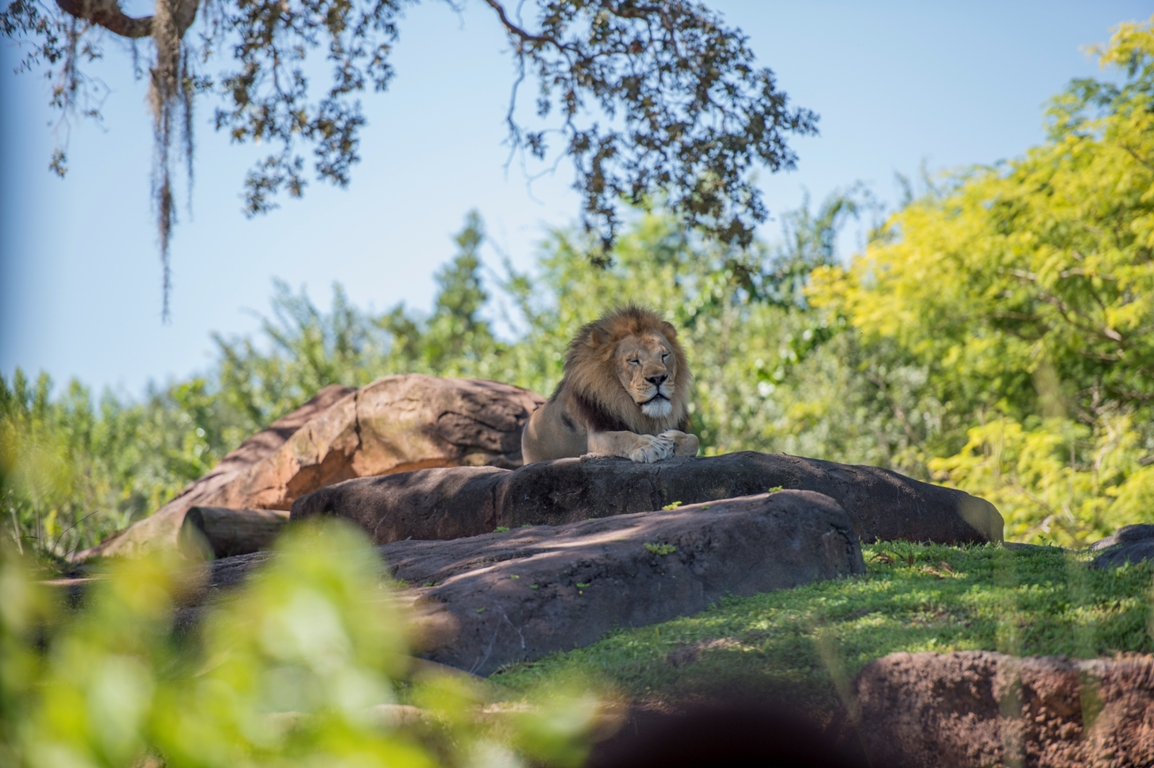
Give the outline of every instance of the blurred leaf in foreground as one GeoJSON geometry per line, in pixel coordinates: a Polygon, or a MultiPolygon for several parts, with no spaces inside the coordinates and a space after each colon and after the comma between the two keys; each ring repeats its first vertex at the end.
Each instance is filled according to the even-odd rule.
{"type": "Polygon", "coordinates": [[[179,637],[174,631],[174,611],[197,585],[200,572],[156,556],[114,563],[98,581],[82,610],[55,618],[22,558],[6,549],[0,567],[0,696],[5,764],[48,767],[162,765],[168,768],[289,765],[352,766],[519,765],[523,755],[541,764],[575,765],[585,758],[584,742],[596,715],[596,700],[569,695],[482,712],[482,696],[465,681],[435,674],[404,685],[407,698],[419,706],[398,706],[396,692],[410,665],[403,618],[376,554],[360,533],[340,524],[295,529],[281,539],[277,557],[240,590],[204,611],[199,636],[179,637]]]}

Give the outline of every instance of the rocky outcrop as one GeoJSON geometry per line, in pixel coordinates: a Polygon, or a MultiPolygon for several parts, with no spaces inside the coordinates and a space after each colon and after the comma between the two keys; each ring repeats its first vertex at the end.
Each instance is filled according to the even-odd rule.
{"type": "Polygon", "coordinates": [[[863,555],[847,514],[833,500],[816,493],[791,491],[727,500],[709,505],[693,505],[672,510],[623,515],[553,527],[541,526],[450,541],[400,541],[378,549],[395,576],[413,586],[422,657],[485,676],[508,664],[591,644],[613,628],[648,625],[699,612],[726,595],[744,596],[864,572],[863,555]]]}
{"type": "Polygon", "coordinates": [[[292,505],[292,520],[328,514],[353,520],[381,544],[404,539],[449,539],[475,535],[501,527],[562,523],[658,509],[673,503],[694,504],[765,492],[772,488],[815,491],[831,497],[846,510],[861,541],[894,540],[927,541],[948,544],[1002,541],[1003,518],[990,503],[957,490],[923,483],[886,470],[782,455],[743,452],[714,457],[673,459],[646,465],[612,458],[558,460],[531,464],[514,471],[486,468],[441,469],[354,480],[302,497],[292,505]]]}
{"type": "Polygon", "coordinates": [[[448,379],[416,374],[385,377],[353,393],[302,427],[278,452],[267,459],[258,476],[234,490],[249,499],[253,508],[289,509],[295,498],[345,479],[404,472],[433,467],[489,466],[512,468],[521,466],[520,436],[524,423],[544,399],[524,389],[487,380],[448,379]]]}
{"type": "Polygon", "coordinates": [[[297,497],[346,479],[433,467],[520,466],[520,432],[529,415],[544,399],[526,390],[492,381],[451,379],[411,374],[385,377],[358,390],[333,386],[325,389],[299,409],[243,443],[206,476],[189,485],[176,499],[111,539],[80,554],[79,559],[99,555],[131,555],[150,548],[175,545],[187,511],[194,506],[240,509],[288,509],[297,497]]]}
{"type": "MultiPolygon", "coordinates": [[[[593,643],[612,628],[648,625],[699,612],[727,594],[742,596],[865,572],[860,546],[846,512],[830,498],[812,492],[784,491],[668,510],[615,516],[552,527],[538,526],[447,541],[400,541],[377,548],[384,564],[382,574],[408,583],[400,598],[411,607],[413,634],[423,658],[485,676],[505,665],[593,643]]],[[[275,557],[273,552],[257,552],[204,564],[196,583],[201,585],[195,604],[209,604],[275,557]]],[[[178,631],[187,632],[196,624],[200,609],[190,606],[177,615],[178,631]]]]}
{"type": "Polygon", "coordinates": [[[222,501],[229,496],[229,487],[274,453],[307,422],[356,390],[338,385],[329,385],[302,406],[246,440],[204,476],[185,487],[180,494],[149,517],[137,522],[93,547],[76,553],[72,558],[81,561],[97,556],[135,555],[154,547],[175,545],[186,513],[192,506],[232,506],[222,501]]]}
{"type": "Polygon", "coordinates": [[[1113,534],[1092,544],[1089,550],[1099,552],[1090,565],[1095,568],[1105,570],[1119,567],[1128,563],[1137,564],[1154,559],[1154,524],[1136,524],[1121,527],[1113,534]]]}
{"type": "Polygon", "coordinates": [[[904,767],[976,768],[995,765],[1023,765],[1038,768],[1069,768],[1149,765],[1154,753],[1154,656],[1079,661],[1050,658],[1016,658],[992,652],[958,652],[945,655],[896,653],[866,665],[855,679],[853,692],[858,732],[872,765],[904,767]]]}

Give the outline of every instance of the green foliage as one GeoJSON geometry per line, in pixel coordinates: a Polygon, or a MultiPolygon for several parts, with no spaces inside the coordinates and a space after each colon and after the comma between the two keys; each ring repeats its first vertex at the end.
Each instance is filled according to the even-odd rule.
{"type": "Polygon", "coordinates": [[[591,697],[547,692],[523,702],[518,715],[477,717],[485,692],[457,678],[428,676],[409,682],[404,695],[424,711],[414,724],[399,729],[389,707],[399,702],[397,680],[405,676],[409,664],[401,614],[380,576],[380,562],[362,535],[340,524],[320,530],[294,531],[278,543],[279,557],[228,601],[206,611],[197,637],[174,640],[173,609],[188,575],[157,556],[115,563],[78,613],[62,612],[9,545],[0,546],[0,711],[0,753],[6,765],[34,767],[156,765],[168,766],[355,765],[447,766],[486,763],[518,764],[518,755],[542,765],[580,764],[597,705],[591,697]]]}
{"type": "Polygon", "coordinates": [[[250,434],[303,403],[321,388],[330,384],[360,386],[372,380],[383,365],[385,339],[366,315],[350,304],[342,287],[334,285],[331,311],[323,314],[304,293],[294,295],[286,284],[277,280],[274,285],[273,317],[262,317],[261,328],[263,338],[214,336],[220,355],[217,377],[220,397],[229,409],[243,419],[250,434]]]}
{"type": "Polygon", "coordinates": [[[493,678],[511,689],[530,689],[545,680],[581,675],[610,691],[657,706],[716,695],[763,694],[770,690],[815,715],[829,714],[839,702],[838,691],[868,662],[894,652],[993,650],[1015,655],[1060,655],[1088,658],[1117,652],[1154,652],[1154,642],[1148,628],[1152,563],[1109,571],[1089,570],[1087,555],[1040,547],[1016,552],[993,546],[951,547],[896,542],[866,547],[867,576],[823,582],[744,598],[730,598],[700,614],[653,626],[615,631],[594,645],[504,670],[493,678]]]}
{"type": "Polygon", "coordinates": [[[449,376],[481,376],[500,379],[502,362],[509,350],[507,345],[498,341],[491,324],[483,315],[491,295],[483,287],[480,248],[484,240],[484,226],[476,211],[467,214],[464,229],[454,238],[460,250],[452,261],[435,274],[438,289],[432,313],[427,319],[415,318],[402,304],[373,322],[386,332],[392,344],[388,364],[390,372],[418,372],[449,376]]]}
{"type": "Polygon", "coordinates": [[[887,231],[847,268],[819,267],[810,288],[810,299],[851,323],[871,348],[892,345],[891,359],[925,372],[913,395],[945,429],[928,431],[911,424],[921,457],[939,478],[993,498],[1010,520],[1009,535],[1024,538],[1044,534],[1071,543],[1122,523],[1154,520],[1150,499],[1154,485],[1154,259],[1154,34],[1149,23],[1120,25],[1109,45],[1097,50],[1103,63],[1125,68],[1122,85],[1079,80],[1050,104],[1048,141],[1020,159],[995,168],[975,168],[954,179],[945,191],[912,202],[888,222],[887,231]]]}
{"type": "Polygon", "coordinates": [[[673,553],[677,551],[677,547],[667,543],[654,543],[650,542],[644,544],[644,548],[650,553],[657,556],[665,556],[673,553]]]}
{"type": "Polygon", "coordinates": [[[1154,520],[1154,75],[1150,25],[1123,25],[1099,55],[1126,71],[1117,84],[1078,80],[1050,105],[1047,142],[999,168],[973,168],[929,189],[876,228],[864,253],[844,265],[835,252],[836,235],[848,219],[879,210],[867,191],[857,186],[784,216],[781,241],[738,250],[686,227],[660,209],[636,213],[601,269],[588,267],[603,243],[580,230],[555,230],[541,246],[536,268],[485,279],[483,222],[471,213],[456,240],[458,253],[437,275],[438,290],[431,314],[400,305],[376,316],[353,307],[338,284],[329,312],[279,283],[258,337],[217,338],[219,361],[204,377],[174,384],[136,404],[105,395],[97,408],[79,383],[53,400],[46,379],[33,386],[21,374],[0,386],[5,529],[58,556],[154,510],[246,437],[297,406],[326,384],[362,385],[386,374],[411,372],[497,379],[547,394],[559,383],[567,344],[580,327],[616,304],[645,302],[676,325],[696,376],[690,419],[707,455],[749,448],[889,467],[917,478],[949,483],[993,500],[1006,517],[1009,537],[1079,543],[1130,522],[1154,520]]]}
{"type": "Polygon", "coordinates": [[[216,337],[218,362],[206,376],[173,384],[137,404],[104,394],[99,411],[92,409],[90,392],[74,381],[65,397],[50,399],[50,381],[42,378],[35,393],[20,372],[11,386],[3,382],[0,417],[11,474],[3,484],[8,535],[33,539],[42,550],[58,556],[91,543],[160,507],[187,483],[204,474],[234,446],[330,384],[361,386],[385,374],[414,372],[504,380],[546,394],[559,382],[565,348],[575,331],[613,305],[641,300],[678,322],[692,355],[698,381],[694,420],[708,452],[748,447],[798,449],[789,441],[802,430],[768,396],[774,388],[761,380],[763,360],[775,361],[774,370],[792,370],[821,345],[815,341],[783,347],[780,340],[810,338],[825,322],[806,311],[796,281],[799,265],[832,259],[832,251],[814,250],[813,243],[833,242],[830,231],[856,203],[836,195],[813,215],[807,211],[793,216],[792,246],[741,253],[682,230],[670,217],[660,214],[640,215],[615,249],[612,266],[590,270],[587,258],[600,245],[574,232],[556,232],[544,245],[536,275],[509,270],[495,286],[516,319],[512,340],[502,340],[493,328],[491,291],[486,288],[479,252],[485,236],[480,218],[471,213],[456,240],[459,252],[436,276],[438,289],[432,314],[424,315],[401,305],[374,317],[352,306],[340,286],[335,286],[330,311],[321,311],[307,295],[276,282],[271,315],[262,319],[260,336],[216,337]]]}
{"type": "Polygon", "coordinates": [[[94,542],[155,509],[190,480],[206,472],[223,454],[222,448],[241,439],[245,431],[231,426],[229,416],[208,392],[204,379],[192,379],[151,395],[142,405],[124,405],[107,392],[94,406],[90,391],[74,380],[60,398],[50,399],[51,381],[43,373],[33,384],[18,369],[10,384],[0,376],[0,494],[7,537],[48,555],[59,556],[94,542]]]}

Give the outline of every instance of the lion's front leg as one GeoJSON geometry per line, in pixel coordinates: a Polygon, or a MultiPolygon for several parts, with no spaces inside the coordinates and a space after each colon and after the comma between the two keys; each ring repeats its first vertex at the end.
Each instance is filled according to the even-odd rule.
{"type": "Polygon", "coordinates": [[[623,457],[636,462],[649,463],[666,459],[674,455],[675,444],[673,439],[662,436],[645,435],[624,431],[613,431],[611,432],[596,432],[588,434],[588,450],[590,454],[623,457]]]}
{"type": "Polygon", "coordinates": [[[674,456],[696,456],[699,450],[699,440],[695,435],[676,430],[667,430],[659,435],[660,438],[668,439],[672,441],[674,446],[674,456]]]}

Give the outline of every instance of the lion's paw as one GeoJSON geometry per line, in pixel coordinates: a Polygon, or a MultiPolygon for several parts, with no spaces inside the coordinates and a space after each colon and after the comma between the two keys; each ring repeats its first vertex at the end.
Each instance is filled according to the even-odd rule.
{"type": "Polygon", "coordinates": [[[675,447],[673,441],[663,436],[637,435],[634,449],[630,452],[629,457],[632,461],[642,463],[651,463],[669,458],[674,455],[675,447]]]}
{"type": "Polygon", "coordinates": [[[657,437],[670,441],[674,447],[673,455],[678,456],[696,456],[699,449],[699,440],[695,435],[682,432],[678,430],[667,430],[657,437]]]}

